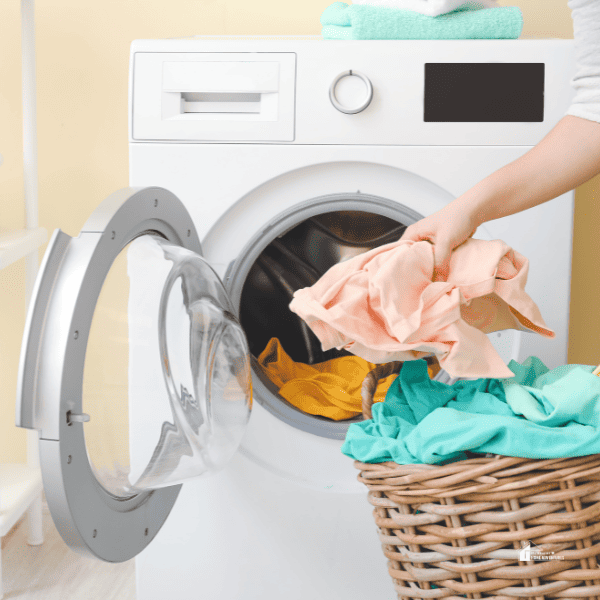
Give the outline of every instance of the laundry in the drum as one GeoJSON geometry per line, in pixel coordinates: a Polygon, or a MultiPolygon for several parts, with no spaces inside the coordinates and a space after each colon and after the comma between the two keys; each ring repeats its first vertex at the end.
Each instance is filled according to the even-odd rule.
{"type": "Polygon", "coordinates": [[[413,360],[433,354],[437,356],[441,366],[453,377],[508,377],[513,376],[485,334],[506,329],[517,329],[554,337],[554,332],[547,327],[537,306],[525,290],[529,264],[528,259],[499,240],[490,241],[470,239],[452,252],[447,281],[434,281],[434,246],[426,241],[400,241],[382,246],[331,267],[313,286],[295,291],[290,309],[304,319],[320,340],[324,349],[342,348],[373,363],[413,360]]]}
{"type": "Polygon", "coordinates": [[[523,25],[523,17],[519,8],[514,6],[476,9],[464,7],[435,17],[424,15],[414,11],[377,6],[356,4],[349,5],[343,2],[335,2],[323,11],[320,21],[322,26],[322,37],[326,39],[352,40],[437,39],[515,39],[520,36],[523,25]]]}
{"type": "Polygon", "coordinates": [[[600,378],[592,373],[594,366],[566,365],[550,370],[537,357],[531,357],[522,363],[511,361],[510,365],[517,375],[509,379],[481,379],[457,382],[452,385],[430,380],[424,360],[404,363],[398,376],[389,388],[385,401],[372,407],[373,419],[350,425],[342,450],[346,455],[363,462],[379,463],[391,460],[401,464],[433,464],[466,458],[465,450],[536,459],[572,457],[600,453],[600,378]]]}
{"type": "MultiPolygon", "coordinates": [[[[362,412],[361,388],[363,380],[375,365],[355,356],[346,356],[332,359],[318,364],[310,365],[293,361],[287,354],[277,338],[272,338],[258,358],[259,363],[268,377],[279,389],[279,394],[294,406],[309,414],[321,416],[336,420],[353,418],[362,412]]],[[[396,376],[390,376],[380,382],[375,395],[375,402],[383,401],[388,388],[396,376]]]]}

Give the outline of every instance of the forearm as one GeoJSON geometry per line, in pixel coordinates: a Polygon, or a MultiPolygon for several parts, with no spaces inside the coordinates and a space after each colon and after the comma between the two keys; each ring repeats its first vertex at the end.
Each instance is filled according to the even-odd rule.
{"type": "Polygon", "coordinates": [[[577,187],[600,172],[600,124],[592,121],[572,116],[566,116],[556,125],[542,141],[520,158],[493,173],[454,201],[469,217],[475,227],[487,221],[503,217],[538,205],[577,187]]]}

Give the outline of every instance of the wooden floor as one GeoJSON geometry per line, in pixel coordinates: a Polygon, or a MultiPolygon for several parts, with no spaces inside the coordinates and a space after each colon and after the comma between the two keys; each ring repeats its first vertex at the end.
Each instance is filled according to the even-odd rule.
{"type": "Polygon", "coordinates": [[[110,564],[82,557],[68,549],[55,528],[46,507],[43,514],[44,534],[44,543],[39,546],[29,546],[26,542],[26,522],[22,521],[6,536],[2,539],[2,564],[5,600],[135,600],[134,560],[119,564],[110,564]]]}

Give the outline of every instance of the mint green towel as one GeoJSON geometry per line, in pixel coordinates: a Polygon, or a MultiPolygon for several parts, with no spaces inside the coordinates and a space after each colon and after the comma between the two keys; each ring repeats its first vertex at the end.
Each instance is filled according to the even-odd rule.
{"type": "Polygon", "coordinates": [[[434,17],[423,15],[414,11],[364,5],[349,5],[343,2],[336,2],[326,8],[321,17],[322,35],[325,39],[359,40],[376,39],[380,40],[393,39],[517,39],[521,33],[523,25],[522,13],[518,7],[502,7],[483,9],[461,9],[434,17]]]}
{"type": "Polygon", "coordinates": [[[466,458],[465,450],[536,459],[571,457],[600,453],[600,378],[592,375],[593,366],[569,365],[549,371],[539,359],[532,357],[522,364],[511,361],[508,367],[516,374],[511,380],[481,379],[470,381],[459,381],[451,386],[430,380],[424,360],[405,362],[398,377],[389,388],[385,401],[373,405],[373,419],[350,425],[342,450],[344,454],[362,462],[378,463],[391,460],[401,464],[443,463],[466,458]]]}

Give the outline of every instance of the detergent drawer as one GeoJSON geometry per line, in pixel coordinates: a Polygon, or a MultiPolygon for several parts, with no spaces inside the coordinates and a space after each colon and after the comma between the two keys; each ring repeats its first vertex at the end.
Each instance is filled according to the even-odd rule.
{"type": "Polygon", "coordinates": [[[132,136],[134,140],[223,141],[294,141],[294,114],[296,53],[229,53],[225,52],[177,53],[148,53],[140,52],[133,54],[132,102],[132,136]]]}

